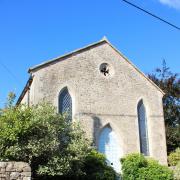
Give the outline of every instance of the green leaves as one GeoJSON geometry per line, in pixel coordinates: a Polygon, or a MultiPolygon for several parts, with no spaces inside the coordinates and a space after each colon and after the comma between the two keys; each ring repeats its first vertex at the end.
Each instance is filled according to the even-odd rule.
{"type": "Polygon", "coordinates": [[[106,159],[104,155],[94,150],[92,150],[92,151],[88,153],[84,161],[83,170],[87,176],[86,175],[84,179],[91,180],[112,180],[116,179],[116,174],[112,167],[107,166],[106,161],[106,159]]]}
{"type": "Polygon", "coordinates": [[[152,159],[148,159],[143,156],[142,154],[138,154],[134,153],[135,154],[130,154],[126,156],[121,160],[122,164],[122,171],[123,179],[128,180],[173,180],[173,176],[172,172],[168,167],[160,165],[158,162],[152,159]]]}
{"type": "Polygon", "coordinates": [[[178,147],[180,147],[180,98],[180,81],[179,74],[173,73],[170,70],[166,65],[166,61],[163,61],[162,68],[157,68],[155,72],[156,73],[150,74],[148,75],[151,80],[162,89],[165,93],[164,97],[163,98],[163,104],[165,123],[166,127],[167,147],[168,153],[175,150],[178,147]]]}
{"type": "Polygon", "coordinates": [[[73,179],[94,179],[101,180],[110,179],[114,180],[115,174],[114,170],[110,167],[108,167],[104,156],[94,150],[84,131],[80,128],[80,124],[77,122],[72,123],[64,117],[59,114],[57,114],[55,108],[51,105],[47,103],[41,103],[34,106],[28,107],[24,105],[21,105],[17,107],[11,106],[1,111],[0,116],[0,159],[4,161],[8,160],[17,161],[22,161],[27,162],[31,165],[33,178],[34,177],[41,179],[54,178],[55,176],[66,177],[73,179]],[[93,167],[94,162],[97,167],[93,167]]]}
{"type": "MultiPolygon", "coordinates": [[[[56,140],[54,132],[56,131],[56,137],[61,128],[55,129],[54,124],[58,125],[62,124],[63,119],[54,113],[54,108],[49,105],[44,103],[36,106],[28,107],[24,105],[16,107],[6,108],[3,112],[0,117],[0,144],[1,148],[0,155],[1,159],[5,159],[20,160],[25,161],[31,163],[33,158],[34,157],[38,157],[46,151],[51,150],[57,146],[58,146],[57,140],[56,140]]],[[[65,125],[67,123],[64,123],[64,127],[65,125]]],[[[59,127],[63,128],[62,126],[59,127]]]]}
{"type": "Polygon", "coordinates": [[[180,164],[180,148],[177,148],[174,152],[170,153],[170,155],[168,157],[168,161],[171,166],[176,166],[179,162],[180,164]]]}
{"type": "Polygon", "coordinates": [[[20,161],[24,161],[30,163],[33,172],[33,176],[45,175],[51,176],[60,175],[67,176],[74,175],[79,176],[83,173],[81,169],[83,161],[86,155],[91,150],[90,141],[86,137],[85,133],[81,129],[79,123],[72,123],[67,120],[59,114],[57,114],[55,108],[51,105],[47,103],[41,103],[35,106],[27,107],[26,105],[14,106],[9,106],[2,110],[0,114],[0,159],[5,161],[7,160],[20,161]]]}

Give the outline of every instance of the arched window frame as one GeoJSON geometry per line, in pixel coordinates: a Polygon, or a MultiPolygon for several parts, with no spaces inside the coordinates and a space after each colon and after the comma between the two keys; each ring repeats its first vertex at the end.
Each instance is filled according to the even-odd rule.
{"type": "MultiPolygon", "coordinates": [[[[112,132],[116,134],[115,135],[117,141],[116,145],[118,145],[119,151],[116,151],[120,153],[119,154],[120,158],[119,159],[123,157],[123,154],[122,143],[118,137],[118,133],[116,133],[115,129],[117,130],[114,126],[112,127],[109,122],[108,124],[104,125],[100,130],[98,134],[97,147],[98,151],[104,154],[106,152],[103,152],[99,149],[101,149],[100,146],[100,139],[102,135],[102,134],[106,128],[108,128],[110,133],[112,132]]],[[[120,160],[117,161],[120,163],[117,170],[117,168],[113,169],[119,173],[120,173],[121,169],[121,165],[120,160]]],[[[108,165],[113,166],[113,164],[112,164],[107,160],[108,165]]]]}
{"type": "Polygon", "coordinates": [[[140,152],[146,156],[149,156],[150,152],[149,151],[149,144],[148,131],[148,127],[147,114],[145,105],[142,99],[138,102],[137,108],[138,120],[139,137],[140,148],[140,152]],[[142,121],[141,117],[142,119],[142,116],[140,110],[140,108],[143,108],[144,114],[144,120],[142,121]],[[145,133],[145,137],[142,136],[142,133],[145,133]]]}
{"type": "Polygon", "coordinates": [[[61,108],[60,110],[61,106],[61,102],[62,100],[61,97],[62,99],[62,94],[66,91],[67,92],[71,102],[71,113],[69,117],[67,118],[70,120],[74,119],[73,118],[73,106],[74,102],[73,104],[73,99],[68,87],[64,87],[64,89],[63,87],[59,93],[58,98],[58,113],[62,114],[66,112],[62,112],[61,108]]]}
{"type": "Polygon", "coordinates": [[[98,138],[97,141],[98,139],[97,144],[98,150],[99,152],[100,146],[99,148],[100,138],[103,132],[106,128],[109,128],[112,132],[113,130],[110,124],[109,123],[107,124],[103,127],[101,129],[99,132],[98,138]]]}

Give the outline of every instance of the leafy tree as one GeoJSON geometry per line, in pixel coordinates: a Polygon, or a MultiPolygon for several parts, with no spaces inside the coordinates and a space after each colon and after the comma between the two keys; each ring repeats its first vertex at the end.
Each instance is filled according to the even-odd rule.
{"type": "Polygon", "coordinates": [[[10,97],[9,99],[11,103],[2,110],[0,114],[0,161],[21,161],[28,162],[32,169],[33,178],[40,179],[83,179],[83,178],[87,179],[91,175],[88,169],[92,159],[99,165],[90,172],[99,178],[105,171],[106,175],[102,176],[104,180],[114,175],[114,170],[107,166],[104,156],[103,156],[97,152],[95,154],[95,149],[91,146],[91,142],[87,139],[85,134],[80,127],[80,123],[72,123],[63,116],[57,113],[54,107],[47,103],[42,103],[29,107],[25,105],[21,105],[17,107],[12,105],[12,100],[10,97]],[[101,172],[97,172],[100,168],[101,172]]]}
{"type": "Polygon", "coordinates": [[[32,107],[22,106],[7,108],[1,113],[0,118],[0,156],[1,160],[7,160],[24,161],[30,163],[31,166],[34,173],[37,171],[38,174],[61,175],[71,171],[72,170],[71,166],[74,161],[80,161],[86,154],[89,150],[90,144],[89,140],[87,140],[77,124],[72,124],[68,121],[62,116],[56,113],[54,108],[50,104],[42,103],[32,107]]]}
{"type": "Polygon", "coordinates": [[[157,68],[154,73],[148,75],[151,80],[162,89],[165,93],[164,97],[163,98],[163,105],[165,122],[166,130],[167,147],[168,153],[175,150],[178,147],[180,147],[180,81],[179,74],[175,73],[172,73],[168,67],[167,68],[166,63],[164,59],[163,61],[162,68],[157,68]]]}
{"type": "Polygon", "coordinates": [[[7,101],[5,105],[5,108],[9,108],[13,107],[16,96],[14,92],[9,92],[9,93],[7,97],[7,101]]]}

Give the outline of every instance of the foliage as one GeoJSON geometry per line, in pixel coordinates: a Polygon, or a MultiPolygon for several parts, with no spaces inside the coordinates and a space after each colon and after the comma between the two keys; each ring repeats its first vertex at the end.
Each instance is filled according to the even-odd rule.
{"type": "Polygon", "coordinates": [[[167,143],[167,147],[168,153],[175,150],[178,147],[180,147],[180,98],[180,81],[179,74],[173,73],[170,70],[166,65],[166,64],[165,60],[164,62],[163,60],[162,69],[158,68],[156,69],[155,73],[151,74],[148,75],[151,80],[162,89],[165,93],[164,97],[163,98],[163,104],[164,114],[166,129],[167,143]]]}
{"type": "Polygon", "coordinates": [[[139,173],[140,177],[139,175],[139,180],[144,180],[142,179],[151,180],[168,180],[173,179],[173,174],[171,170],[167,167],[165,166],[159,165],[157,161],[153,160],[148,160],[148,166],[144,168],[140,169],[139,173]]]}
{"type": "Polygon", "coordinates": [[[116,179],[116,174],[112,167],[107,166],[105,156],[102,154],[101,154],[94,150],[90,151],[92,152],[89,152],[85,159],[84,164],[84,165],[83,169],[86,175],[85,175],[83,179],[92,180],[112,180],[116,179]]]}
{"type": "Polygon", "coordinates": [[[134,153],[135,154],[130,154],[121,159],[122,167],[122,175],[123,179],[128,180],[173,180],[173,176],[172,172],[168,167],[160,165],[157,161],[150,159],[145,158],[142,154],[138,154],[134,153]]]}
{"type": "MultiPolygon", "coordinates": [[[[55,174],[55,176],[42,176],[41,179],[51,180],[57,179],[61,179],[82,180],[86,179],[87,180],[93,180],[91,179],[98,180],[115,180],[117,176],[115,172],[112,167],[107,166],[106,160],[104,155],[98,152],[94,149],[91,149],[81,161],[81,162],[74,161],[73,166],[70,168],[74,170],[65,174],[59,175],[55,174]],[[79,164],[80,163],[82,164],[79,164]]],[[[51,164],[54,165],[54,164],[55,163],[51,164]]]]}
{"type": "Polygon", "coordinates": [[[180,161],[180,148],[177,148],[174,152],[170,153],[170,155],[168,157],[168,161],[171,166],[176,166],[180,161]]]}
{"type": "MultiPolygon", "coordinates": [[[[78,124],[72,124],[59,114],[55,113],[55,109],[50,105],[46,103],[42,103],[35,106],[30,107],[24,106],[13,107],[4,109],[0,116],[0,156],[1,160],[7,160],[24,161],[30,163],[34,173],[37,169],[38,174],[61,175],[71,171],[73,171],[72,166],[73,162],[81,162],[81,159],[89,152],[90,142],[86,138],[78,124]]],[[[80,168],[79,163],[78,166],[80,168]]]]}
{"type": "Polygon", "coordinates": [[[14,92],[9,92],[9,93],[7,97],[7,101],[5,105],[6,108],[10,108],[13,107],[13,106],[16,96],[14,92]]]}
{"type": "Polygon", "coordinates": [[[21,161],[28,162],[32,168],[33,178],[35,177],[39,179],[67,179],[65,178],[74,179],[91,179],[92,176],[95,179],[112,179],[115,173],[113,169],[107,166],[104,156],[94,150],[95,149],[91,146],[91,142],[87,139],[85,134],[80,127],[80,123],[72,123],[64,117],[56,113],[55,108],[51,105],[47,103],[42,103],[29,107],[25,105],[15,106],[11,105],[2,110],[0,114],[0,160],[5,161],[11,160],[12,161],[21,161]],[[94,162],[97,166],[94,167],[94,162]]]}
{"type": "Polygon", "coordinates": [[[173,166],[175,167],[172,167],[174,172],[174,179],[176,180],[180,180],[180,148],[177,148],[174,152],[170,153],[170,155],[168,157],[168,161],[171,166],[173,166]]]}
{"type": "Polygon", "coordinates": [[[180,161],[179,161],[176,166],[174,170],[174,179],[176,180],[180,180],[180,161]]]}

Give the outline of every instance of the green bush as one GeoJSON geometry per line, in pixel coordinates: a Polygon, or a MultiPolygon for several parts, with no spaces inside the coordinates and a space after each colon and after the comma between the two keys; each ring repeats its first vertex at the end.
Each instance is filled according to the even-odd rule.
{"type": "Polygon", "coordinates": [[[173,168],[174,175],[174,179],[176,180],[180,180],[180,148],[177,148],[174,152],[170,153],[170,155],[168,157],[168,161],[170,166],[175,166],[171,168],[173,168]]]}
{"type": "Polygon", "coordinates": [[[65,179],[72,180],[115,180],[117,176],[115,172],[112,167],[109,167],[106,162],[105,156],[94,149],[92,150],[91,150],[81,162],[75,161],[71,165],[71,171],[70,171],[66,174],[61,175],[57,176],[58,175],[52,176],[41,176],[41,179],[47,180],[56,180],[60,179],[67,180],[65,179]]]}
{"type": "Polygon", "coordinates": [[[57,175],[63,175],[73,171],[72,169],[74,162],[78,162],[79,173],[81,173],[81,162],[86,155],[91,149],[89,140],[87,140],[85,135],[77,123],[73,124],[68,121],[62,116],[56,113],[54,107],[46,103],[42,103],[35,106],[28,107],[24,105],[16,107],[11,106],[1,111],[0,116],[0,159],[4,161],[8,160],[15,161],[23,161],[27,162],[32,166],[33,176],[38,174],[43,175],[48,175],[52,176],[57,175]]]}
{"type": "Polygon", "coordinates": [[[85,159],[84,164],[83,170],[85,173],[84,179],[91,180],[115,180],[116,176],[116,174],[112,167],[107,166],[106,160],[104,155],[94,150],[87,154],[87,155],[85,159]]]}
{"type": "Polygon", "coordinates": [[[174,179],[176,180],[180,180],[180,161],[179,161],[173,171],[174,171],[174,179]]]}
{"type": "Polygon", "coordinates": [[[59,114],[57,114],[55,108],[51,105],[47,103],[41,103],[37,105],[29,107],[24,105],[16,107],[14,107],[11,102],[6,108],[0,111],[0,161],[21,161],[28,162],[32,169],[32,174],[33,178],[40,179],[78,179],[76,180],[82,179],[109,180],[114,179],[115,173],[113,169],[107,166],[105,158],[103,155],[97,152],[92,148],[91,143],[86,137],[85,133],[83,132],[78,123],[71,123],[64,117],[59,114]]]}
{"type": "Polygon", "coordinates": [[[169,157],[168,155],[168,161],[171,166],[175,166],[179,163],[177,162],[180,162],[180,148],[177,148],[175,151],[175,152],[170,153],[169,157]]]}
{"type": "Polygon", "coordinates": [[[142,154],[130,154],[121,159],[122,167],[122,178],[125,180],[173,180],[173,176],[172,172],[168,167],[160,165],[157,161],[150,159],[145,158],[142,154]]]}

